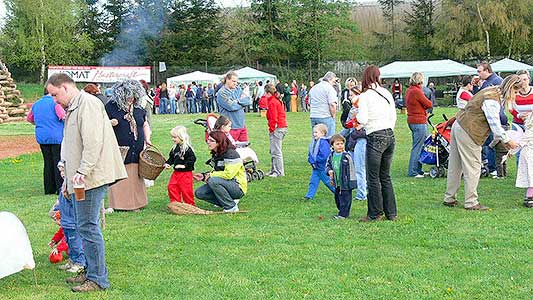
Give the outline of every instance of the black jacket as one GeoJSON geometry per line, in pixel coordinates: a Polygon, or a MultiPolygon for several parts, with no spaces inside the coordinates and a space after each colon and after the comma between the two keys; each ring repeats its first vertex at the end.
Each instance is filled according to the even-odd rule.
{"type": "Polygon", "coordinates": [[[169,158],[167,161],[167,163],[174,166],[179,165],[185,165],[185,168],[178,169],[174,168],[175,171],[181,172],[194,171],[194,166],[196,159],[194,152],[191,148],[187,149],[187,150],[183,156],[179,155],[181,151],[180,145],[175,145],[175,147],[170,151],[169,158]]]}

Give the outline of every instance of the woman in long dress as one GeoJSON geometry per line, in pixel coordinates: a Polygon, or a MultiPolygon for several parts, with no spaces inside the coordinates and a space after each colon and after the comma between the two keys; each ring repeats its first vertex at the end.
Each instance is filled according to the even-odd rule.
{"type": "Polygon", "coordinates": [[[106,110],[114,130],[119,146],[124,147],[129,147],[125,156],[124,162],[128,176],[128,178],[118,182],[110,187],[109,194],[109,207],[118,210],[137,210],[145,207],[148,203],[145,184],[143,178],[139,176],[138,170],[139,156],[145,145],[150,144],[151,129],[146,119],[146,111],[140,107],[140,100],[145,96],[145,92],[142,86],[138,81],[131,80],[127,80],[118,83],[113,86],[113,94],[110,100],[106,105],[106,110]]]}

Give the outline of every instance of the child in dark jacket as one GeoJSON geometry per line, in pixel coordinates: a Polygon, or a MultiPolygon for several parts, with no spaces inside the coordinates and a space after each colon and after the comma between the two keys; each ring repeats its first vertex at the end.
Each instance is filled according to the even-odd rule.
{"type": "Polygon", "coordinates": [[[185,127],[183,126],[177,126],[170,131],[173,140],[175,144],[170,151],[169,158],[164,167],[168,169],[173,165],[174,167],[174,171],[168,184],[168,194],[171,202],[183,202],[195,206],[193,188],[193,173],[196,157],[191,145],[189,136],[185,127]]]}
{"type": "Polygon", "coordinates": [[[310,178],[308,190],[305,199],[309,200],[313,199],[317,191],[320,181],[322,181],[334,194],[335,190],[331,184],[330,186],[329,178],[326,172],[326,166],[327,160],[331,152],[329,141],[326,137],[327,135],[327,126],[323,124],[316,124],[313,129],[313,133],[314,139],[309,146],[308,161],[312,167],[312,173],[310,178]]]}
{"type": "Polygon", "coordinates": [[[327,172],[330,178],[332,186],[335,186],[335,202],[339,212],[334,218],[337,219],[344,219],[349,217],[352,200],[352,191],[356,186],[356,173],[351,155],[345,151],[345,138],[339,134],[335,134],[329,139],[334,151],[329,157],[327,163],[327,172]]]}

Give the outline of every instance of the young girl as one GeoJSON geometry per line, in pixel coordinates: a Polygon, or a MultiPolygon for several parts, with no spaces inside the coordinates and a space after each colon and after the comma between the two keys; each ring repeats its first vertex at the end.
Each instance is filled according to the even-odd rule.
{"type": "Polygon", "coordinates": [[[194,152],[191,145],[190,138],[185,127],[183,126],[177,126],[171,130],[170,133],[175,144],[170,151],[169,158],[164,167],[168,169],[173,165],[174,167],[174,171],[170,179],[168,186],[168,194],[171,202],[183,202],[195,206],[193,188],[193,175],[192,173],[196,159],[194,152]]]}
{"type": "Polygon", "coordinates": [[[522,147],[520,154],[517,174],[516,183],[516,187],[523,188],[527,188],[526,195],[524,201],[524,205],[528,208],[533,208],[533,113],[529,113],[527,117],[524,122],[525,129],[525,134],[521,141],[522,147]]]}
{"type": "Polygon", "coordinates": [[[225,133],[225,134],[232,144],[234,146],[236,146],[236,142],[234,138],[231,136],[230,132],[232,124],[231,120],[228,118],[222,115],[220,115],[215,123],[215,124],[213,128],[215,130],[219,130],[225,133]]]}
{"type": "MultiPolygon", "coordinates": [[[[282,142],[287,132],[287,127],[286,114],[283,103],[278,97],[275,87],[271,84],[267,84],[265,87],[265,93],[268,97],[268,106],[267,115],[270,143],[270,150],[272,165],[271,170],[267,176],[274,177],[285,176],[282,149],[282,142]]],[[[291,99],[291,106],[296,106],[296,99],[293,104],[291,99]]]]}
{"type": "Polygon", "coordinates": [[[316,124],[313,129],[313,133],[314,139],[310,145],[309,144],[308,160],[312,167],[312,172],[309,183],[308,191],[304,198],[307,200],[313,199],[317,191],[320,181],[322,181],[328,188],[331,192],[335,193],[335,189],[331,184],[327,173],[326,172],[326,166],[327,160],[331,152],[329,141],[326,137],[327,135],[327,126],[323,124],[316,124]]]}

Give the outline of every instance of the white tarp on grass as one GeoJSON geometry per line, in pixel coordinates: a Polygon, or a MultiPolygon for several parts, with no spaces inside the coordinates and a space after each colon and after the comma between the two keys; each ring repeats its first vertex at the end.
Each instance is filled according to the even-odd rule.
{"type": "Polygon", "coordinates": [[[384,66],[380,68],[381,78],[410,78],[414,72],[420,72],[424,75],[425,79],[429,78],[465,75],[472,75],[477,73],[476,69],[452,60],[436,60],[432,61],[397,61],[384,66]]]}
{"type": "Polygon", "coordinates": [[[198,71],[193,72],[184,74],[168,78],[167,79],[167,86],[173,84],[176,86],[182,84],[189,84],[193,82],[193,81],[199,84],[207,85],[209,82],[214,84],[220,82],[222,76],[220,75],[209,73],[198,71]]]}
{"type": "Polygon", "coordinates": [[[520,62],[507,58],[505,58],[501,60],[494,63],[491,63],[491,65],[493,72],[515,72],[521,70],[526,70],[533,71],[533,66],[520,62]]]}
{"type": "Polygon", "coordinates": [[[277,77],[274,75],[264,72],[255,69],[250,67],[245,67],[235,71],[238,75],[240,84],[241,83],[247,82],[251,84],[252,84],[256,81],[263,81],[263,85],[265,84],[266,80],[270,80],[270,82],[275,84],[276,82],[277,77]]]}
{"type": "Polygon", "coordinates": [[[2,278],[18,272],[24,269],[35,269],[35,262],[33,257],[31,245],[26,231],[24,226],[18,218],[14,214],[7,212],[0,212],[0,278],[2,278]]]}

